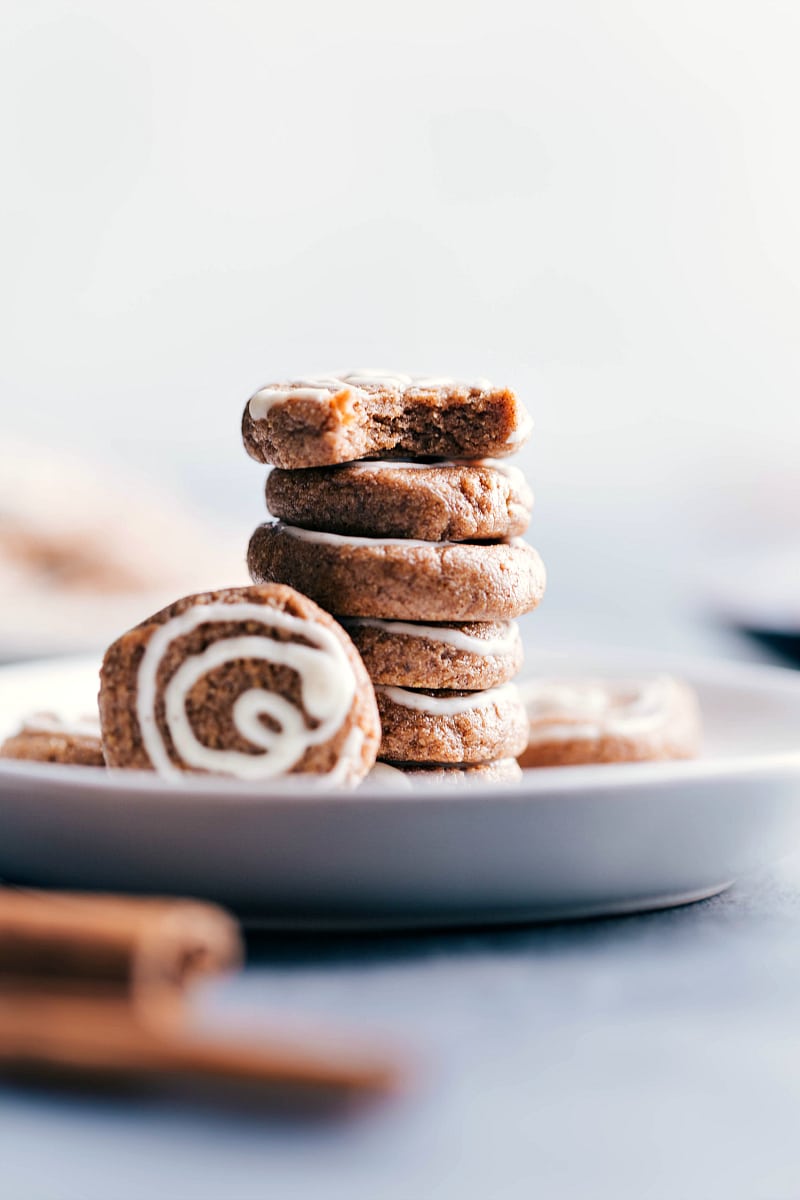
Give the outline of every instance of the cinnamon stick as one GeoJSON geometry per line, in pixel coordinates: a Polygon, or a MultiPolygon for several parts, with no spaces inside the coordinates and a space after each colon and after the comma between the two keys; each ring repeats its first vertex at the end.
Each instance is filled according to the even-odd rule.
{"type": "Polygon", "coordinates": [[[122,1082],[161,1084],[179,1081],[195,1087],[203,1081],[247,1091],[248,1097],[292,1093],[327,1100],[383,1092],[394,1087],[400,1075],[394,1056],[365,1045],[322,1036],[302,1040],[263,1034],[234,1039],[192,1029],[185,997],[187,987],[200,977],[230,968],[241,960],[241,943],[234,919],[214,905],[194,901],[0,890],[0,1072],[103,1085],[122,1082]]]}
{"type": "Polygon", "coordinates": [[[238,1090],[251,1098],[261,1093],[274,1100],[276,1093],[302,1094],[330,1099],[382,1093],[395,1089],[400,1079],[396,1061],[388,1053],[319,1034],[301,1040],[270,1034],[234,1039],[181,1027],[166,1028],[137,1020],[131,1007],[118,1000],[16,996],[17,1004],[0,998],[0,1072],[33,1078],[88,1082],[101,1085],[124,1082],[160,1086],[181,1082],[193,1085],[201,1081],[238,1090]]]}
{"type": "Polygon", "coordinates": [[[70,893],[26,892],[0,888],[0,987],[9,981],[56,990],[91,989],[138,998],[166,992],[180,993],[198,977],[231,969],[242,961],[242,946],[236,923],[225,911],[213,905],[195,901],[70,893]]]}

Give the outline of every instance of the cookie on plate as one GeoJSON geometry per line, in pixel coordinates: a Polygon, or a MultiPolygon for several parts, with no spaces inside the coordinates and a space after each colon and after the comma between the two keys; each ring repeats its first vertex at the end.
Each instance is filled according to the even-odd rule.
{"type": "Polygon", "coordinates": [[[382,739],[379,754],[380,760],[395,763],[436,765],[472,765],[515,756],[521,753],[527,741],[527,721],[525,711],[514,685],[508,685],[479,692],[416,690],[378,685],[376,692],[382,728],[382,739]]]}
{"type": "Polygon", "coordinates": [[[495,687],[510,681],[518,671],[523,661],[523,649],[518,625],[512,621],[477,622],[435,625],[355,617],[341,619],[363,660],[373,683],[413,688],[425,687],[434,689],[477,690],[495,687]]]}
{"type": "Polygon", "coordinates": [[[515,758],[509,757],[482,763],[469,765],[461,764],[444,766],[438,765],[429,766],[394,764],[395,768],[401,770],[405,776],[420,784],[443,782],[449,784],[457,784],[461,782],[476,783],[501,783],[518,782],[522,777],[522,770],[515,758]]]}
{"type": "Polygon", "coordinates": [[[516,451],[527,439],[533,426],[529,415],[511,389],[495,386],[483,379],[470,382],[446,378],[431,378],[364,370],[333,376],[323,376],[265,385],[250,398],[243,414],[242,431],[245,449],[254,459],[286,469],[325,466],[379,456],[464,458],[503,457],[516,451]]]}
{"type": "Polygon", "coordinates": [[[99,721],[96,716],[87,716],[75,721],[69,721],[50,713],[36,713],[26,718],[17,732],[5,740],[0,747],[0,758],[59,764],[104,767],[99,721]]]}
{"type": "Polygon", "coordinates": [[[519,687],[527,710],[529,726],[528,744],[518,758],[523,767],[559,766],[598,763],[633,762],[692,758],[698,753],[701,736],[701,716],[696,696],[688,685],[670,675],[624,681],[593,679],[527,681],[519,687]]]}
{"type": "Polygon", "coordinates": [[[523,771],[514,757],[479,764],[429,765],[377,762],[365,781],[365,785],[372,785],[391,791],[412,791],[416,785],[444,783],[450,785],[485,783],[505,783],[520,782],[523,771]]]}
{"type": "Polygon", "coordinates": [[[545,568],[536,550],[520,539],[490,544],[438,543],[404,539],[373,539],[319,532],[277,522],[261,524],[252,535],[248,552],[248,566],[254,582],[283,582],[310,596],[326,610],[340,616],[358,616],[429,622],[484,622],[514,618],[537,607],[545,590],[545,568]]]}
{"type": "Polygon", "coordinates": [[[122,636],[107,650],[102,667],[99,703],[105,759],[110,767],[153,769],[166,778],[179,778],[186,771],[226,775],[245,780],[268,780],[294,773],[322,777],[328,783],[356,784],[373,766],[380,740],[380,727],[373,689],[360,657],[342,628],[311,601],[283,585],[219,590],[180,599],[122,636]]]}
{"type": "Polygon", "coordinates": [[[266,482],[266,499],[270,513],[292,525],[342,534],[441,541],[498,540],[523,534],[529,523],[534,499],[520,468],[492,459],[469,463],[378,460],[353,463],[335,467],[300,470],[273,469],[266,482]]]}

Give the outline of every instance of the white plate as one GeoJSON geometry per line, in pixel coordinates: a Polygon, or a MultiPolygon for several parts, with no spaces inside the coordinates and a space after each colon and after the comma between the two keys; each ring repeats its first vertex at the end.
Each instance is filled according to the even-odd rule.
{"type": "MultiPolygon", "coordinates": [[[[0,875],[13,882],[48,886],[170,892],[214,898],[263,923],[288,927],[345,927],[525,921],[634,911],[689,901],[719,892],[742,873],[790,852],[800,839],[800,674],[750,665],[682,665],[678,668],[699,690],[707,731],[706,757],[698,762],[545,769],[527,772],[522,784],[455,788],[429,785],[398,793],[368,784],[356,792],[320,793],[300,784],[260,787],[192,776],[184,786],[166,786],[151,775],[0,761],[0,875]]],[[[97,674],[90,663],[61,661],[0,669],[0,733],[15,725],[20,715],[42,706],[83,712],[93,701],[97,674]]],[[[664,669],[665,663],[582,655],[578,663],[537,652],[537,669],[546,673],[598,672],[617,675],[664,669]]]]}

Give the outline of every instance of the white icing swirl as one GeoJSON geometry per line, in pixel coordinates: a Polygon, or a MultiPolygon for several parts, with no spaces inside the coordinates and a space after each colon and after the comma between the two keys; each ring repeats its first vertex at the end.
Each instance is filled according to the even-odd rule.
{"type": "Polygon", "coordinates": [[[338,380],[326,380],[322,378],[315,380],[300,380],[290,384],[280,384],[268,385],[259,390],[250,398],[248,406],[251,417],[255,420],[264,420],[273,406],[284,402],[291,398],[298,400],[306,399],[319,402],[326,401],[343,389],[343,385],[338,380]]]}
{"type": "Polygon", "coordinates": [[[359,759],[365,740],[365,734],[359,725],[353,725],[343,745],[338,762],[334,766],[326,775],[319,777],[322,785],[326,787],[331,785],[344,784],[348,782],[348,777],[353,766],[359,759]]]}
{"type": "MultiPolygon", "coordinates": [[[[143,744],[154,769],[165,778],[180,779],[183,773],[170,759],[156,720],[157,679],[159,667],[171,643],[202,625],[217,622],[254,622],[301,636],[312,645],[278,641],[267,636],[247,635],[219,639],[181,663],[164,688],[165,722],[177,754],[188,767],[250,780],[274,777],[291,771],[309,747],[327,742],[340,729],[350,709],[357,685],[352,667],[337,636],[320,625],[263,604],[217,602],[193,607],[157,627],[149,640],[138,670],[137,716],[143,744]],[[186,712],[186,700],[194,684],[207,673],[236,659],[257,659],[290,667],[300,678],[302,709],[276,693],[255,687],[239,694],[233,705],[232,721],[239,734],[263,752],[257,755],[206,746],[197,739],[186,712]],[[279,732],[265,726],[260,717],[269,716],[279,725],[279,732]],[[303,711],[318,725],[309,728],[303,711]]],[[[354,727],[330,776],[345,777],[361,749],[360,730],[354,727]]]]}
{"type": "Polygon", "coordinates": [[[515,699],[517,695],[517,690],[514,684],[505,684],[498,687],[456,696],[431,695],[395,686],[385,685],[376,686],[375,691],[385,696],[394,703],[400,706],[431,715],[446,716],[488,708],[515,699]]]}
{"type": "Polygon", "coordinates": [[[515,649],[519,641],[519,630],[515,623],[510,621],[501,623],[504,628],[503,634],[495,638],[482,638],[467,634],[460,630],[447,627],[373,618],[351,618],[340,621],[349,629],[353,627],[366,627],[378,629],[387,633],[419,638],[450,645],[461,651],[483,657],[503,655],[509,653],[515,649]]]}
{"type": "Polygon", "coordinates": [[[418,547],[435,547],[454,546],[459,544],[448,542],[433,542],[416,539],[392,538],[377,538],[362,536],[337,534],[307,529],[280,522],[276,526],[279,531],[299,540],[334,546],[350,545],[391,546],[418,547]]]}
{"type": "Polygon", "coordinates": [[[405,460],[377,459],[372,460],[366,459],[344,464],[341,469],[347,469],[372,472],[378,472],[386,470],[424,470],[432,467],[441,468],[456,465],[448,460],[434,462],[410,461],[405,460]]]}
{"type": "Polygon", "coordinates": [[[499,546],[525,547],[529,544],[521,537],[504,538],[497,541],[476,543],[472,542],[429,541],[409,538],[386,538],[336,534],[303,528],[277,521],[273,526],[277,531],[302,541],[333,546],[370,546],[375,547],[390,546],[440,548],[486,550],[499,546]]]}
{"type": "Polygon", "coordinates": [[[99,738],[101,734],[99,717],[88,714],[79,718],[71,719],[47,712],[35,713],[24,719],[22,726],[24,733],[54,735],[89,738],[99,738]]]}
{"type": "Polygon", "coordinates": [[[448,377],[413,376],[379,369],[362,369],[329,376],[324,375],[282,383],[270,384],[258,390],[250,399],[248,407],[252,420],[263,420],[273,406],[292,398],[323,402],[344,391],[359,393],[365,389],[378,388],[395,391],[423,391],[449,387],[462,387],[484,391],[491,390],[493,384],[483,378],[472,381],[462,381],[448,377]]]}
{"type": "Polygon", "coordinates": [[[685,700],[687,690],[675,679],[668,676],[659,676],[648,679],[615,681],[595,679],[567,680],[534,680],[519,685],[530,723],[529,744],[553,741],[594,740],[607,736],[634,737],[659,732],[685,700]]]}

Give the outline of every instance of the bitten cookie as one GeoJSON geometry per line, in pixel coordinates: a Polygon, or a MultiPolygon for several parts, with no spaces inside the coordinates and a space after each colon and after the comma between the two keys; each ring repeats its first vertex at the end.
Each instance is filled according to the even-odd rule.
{"type": "Polygon", "coordinates": [[[435,692],[380,686],[376,690],[383,734],[379,754],[380,760],[406,764],[476,764],[518,755],[526,744],[528,731],[525,710],[514,685],[507,684],[502,687],[481,692],[435,692]]]}
{"type": "Polygon", "coordinates": [[[231,775],[244,780],[264,780],[299,772],[326,777],[326,782],[352,784],[364,777],[374,762],[381,737],[373,688],[360,658],[341,627],[311,601],[286,587],[276,585],[223,590],[183,598],[123,635],[108,649],[102,666],[99,702],[105,758],[110,767],[153,769],[166,778],[178,778],[186,771],[231,775]]]}
{"type": "Polygon", "coordinates": [[[545,568],[536,550],[520,539],[494,544],[433,543],[413,540],[378,540],[315,532],[277,522],[260,525],[251,538],[248,553],[248,567],[254,582],[284,582],[310,596],[325,609],[338,615],[441,622],[495,621],[519,616],[537,607],[545,588],[545,568]]]}
{"type": "Polygon", "coordinates": [[[455,625],[434,625],[381,620],[376,618],[342,618],[342,622],[361,655],[373,683],[413,688],[450,689],[473,691],[495,687],[510,681],[518,671],[523,661],[523,648],[518,626],[512,621],[477,622],[455,625]]]}
{"type": "Polygon", "coordinates": [[[698,753],[701,735],[701,717],[695,693],[684,683],[667,675],[625,682],[594,679],[528,681],[519,687],[527,709],[529,723],[528,746],[518,758],[522,767],[534,767],[692,758],[698,753]]]}
{"type": "Polygon", "coordinates": [[[244,445],[252,458],[284,468],[301,468],[323,466],[390,454],[414,457],[477,458],[488,456],[503,457],[516,451],[529,437],[533,421],[512,390],[494,386],[486,380],[467,382],[446,378],[425,378],[385,372],[359,371],[333,377],[324,376],[266,385],[250,398],[243,415],[242,430],[244,445]]]}
{"type": "Polygon", "coordinates": [[[60,764],[104,767],[104,762],[100,734],[100,727],[97,718],[88,716],[77,721],[67,721],[51,713],[37,713],[25,719],[19,731],[5,740],[0,747],[0,758],[60,764]]]}
{"type": "Polygon", "coordinates": [[[534,498],[519,467],[487,460],[471,463],[423,463],[380,460],[355,463],[336,467],[288,471],[274,468],[266,480],[266,501],[271,514],[291,524],[341,534],[440,541],[497,540],[525,533],[531,514],[534,498]]]}

